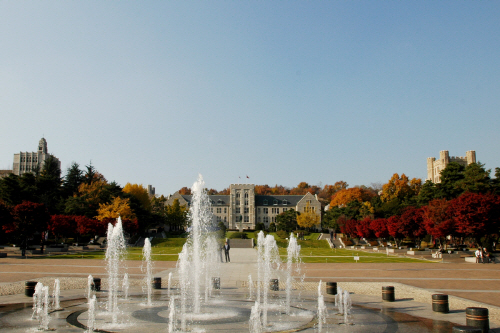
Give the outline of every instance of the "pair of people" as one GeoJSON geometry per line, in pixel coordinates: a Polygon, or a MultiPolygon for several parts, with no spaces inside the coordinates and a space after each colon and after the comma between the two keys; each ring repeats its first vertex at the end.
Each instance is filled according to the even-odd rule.
{"type": "Polygon", "coordinates": [[[482,262],[483,263],[487,263],[491,262],[495,263],[495,259],[493,255],[492,254],[488,252],[486,248],[480,249],[482,248],[478,248],[475,253],[476,259],[476,263],[482,262]]]}

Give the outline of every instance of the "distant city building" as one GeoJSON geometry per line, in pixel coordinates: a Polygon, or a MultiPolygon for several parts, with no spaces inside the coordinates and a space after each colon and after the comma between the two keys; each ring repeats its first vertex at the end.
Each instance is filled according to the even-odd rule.
{"type": "Polygon", "coordinates": [[[7,177],[14,172],[12,171],[14,170],[0,170],[0,179],[3,178],[7,177]]]}
{"type": "Polygon", "coordinates": [[[150,197],[154,197],[155,195],[155,187],[154,187],[151,185],[147,185],[147,190],[148,194],[150,197]]]}
{"type": "Polygon", "coordinates": [[[59,165],[59,169],[61,166],[61,162],[54,156],[48,153],[47,145],[47,141],[43,138],[39,141],[38,150],[35,152],[21,152],[17,154],[14,154],[13,173],[18,176],[29,172],[34,172],[38,167],[41,171],[46,160],[51,156],[56,160],[59,165]]]}
{"type": "Polygon", "coordinates": [[[440,183],[440,173],[450,162],[455,162],[461,165],[466,166],[472,163],[476,163],[476,151],[467,151],[465,157],[461,157],[449,156],[449,151],[443,150],[445,151],[440,151],[440,155],[438,161],[435,157],[427,158],[427,180],[430,180],[434,183],[440,183]]]}
{"type": "MultiPolygon", "coordinates": [[[[305,212],[308,206],[310,210],[317,213],[321,218],[321,204],[315,195],[308,193],[305,195],[255,195],[255,184],[230,184],[230,195],[208,195],[212,205],[212,212],[217,222],[223,222],[230,229],[237,229],[242,230],[251,229],[255,229],[256,223],[263,223],[267,229],[272,222],[276,223],[276,216],[288,210],[293,209],[298,212],[305,212]]],[[[178,199],[181,206],[185,205],[189,206],[191,202],[191,195],[181,195],[178,191],[167,199],[166,205],[172,205],[175,199],[178,199]]]]}

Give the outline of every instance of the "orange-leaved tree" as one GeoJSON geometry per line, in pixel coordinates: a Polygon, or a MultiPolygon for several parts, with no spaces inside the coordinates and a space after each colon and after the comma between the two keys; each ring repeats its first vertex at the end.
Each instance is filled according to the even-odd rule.
{"type": "Polygon", "coordinates": [[[117,219],[119,216],[123,219],[130,219],[132,220],[136,218],[135,214],[130,207],[129,200],[128,198],[115,197],[111,203],[107,204],[99,204],[98,215],[96,218],[101,221],[107,218],[117,219]]]}
{"type": "Polygon", "coordinates": [[[383,202],[388,202],[394,199],[404,200],[410,197],[418,195],[419,192],[422,185],[421,179],[414,178],[410,180],[404,173],[400,177],[398,173],[395,173],[387,183],[383,185],[382,189],[382,193],[380,197],[383,202]]]}
{"type": "Polygon", "coordinates": [[[151,209],[151,201],[147,190],[143,185],[127,183],[123,189],[122,191],[131,195],[135,197],[141,204],[141,205],[145,210],[150,211],[151,209]]]}

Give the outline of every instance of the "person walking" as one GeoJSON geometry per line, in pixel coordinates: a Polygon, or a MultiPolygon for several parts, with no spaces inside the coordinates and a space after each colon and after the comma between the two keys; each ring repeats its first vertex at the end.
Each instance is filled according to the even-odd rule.
{"type": "Polygon", "coordinates": [[[226,240],[224,247],[223,245],[223,249],[225,254],[225,258],[226,262],[230,262],[230,258],[229,254],[230,246],[227,242],[226,240]]]}

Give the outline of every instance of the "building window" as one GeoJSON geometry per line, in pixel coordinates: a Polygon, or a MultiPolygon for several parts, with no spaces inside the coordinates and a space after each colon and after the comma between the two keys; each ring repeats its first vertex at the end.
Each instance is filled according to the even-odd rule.
{"type": "Polygon", "coordinates": [[[273,205],[278,205],[278,201],[276,198],[273,203],[273,205]]]}
{"type": "Polygon", "coordinates": [[[244,217],[244,222],[249,222],[249,217],[250,216],[246,215],[244,217]]]}
{"type": "Polygon", "coordinates": [[[288,209],[289,208],[283,208],[283,212],[286,212],[288,209]]]}
{"type": "Polygon", "coordinates": [[[266,216],[264,216],[263,219],[263,223],[268,223],[269,222],[269,218],[266,216]]]}
{"type": "Polygon", "coordinates": [[[263,208],[263,212],[264,214],[268,214],[268,208],[263,208]]]}
{"type": "Polygon", "coordinates": [[[268,200],[267,199],[263,201],[263,205],[268,205],[268,200]]]}
{"type": "Polygon", "coordinates": [[[227,213],[227,208],[225,206],[224,210],[224,213],[227,213]]]}
{"type": "Polygon", "coordinates": [[[236,214],[240,214],[240,207],[236,207],[236,214]]]}
{"type": "Polygon", "coordinates": [[[240,200],[236,200],[236,205],[240,205],[240,200]]]}
{"type": "Polygon", "coordinates": [[[257,208],[257,213],[260,214],[261,210],[260,208],[261,207],[257,208]]]}
{"type": "Polygon", "coordinates": [[[217,222],[221,222],[221,217],[219,216],[217,216],[217,222]]]}
{"type": "Polygon", "coordinates": [[[244,205],[247,206],[248,206],[249,202],[248,199],[245,199],[244,201],[244,205]]]}
{"type": "Polygon", "coordinates": [[[218,199],[217,203],[218,205],[222,205],[222,200],[220,199],[218,199]]]}
{"type": "Polygon", "coordinates": [[[217,208],[217,213],[222,213],[222,209],[221,208],[217,208]]]}
{"type": "Polygon", "coordinates": [[[228,221],[227,220],[225,215],[224,218],[224,222],[228,221]]]}
{"type": "Polygon", "coordinates": [[[261,222],[261,218],[260,215],[257,219],[257,222],[260,223],[261,222]]]}
{"type": "Polygon", "coordinates": [[[287,205],[288,203],[286,199],[285,198],[282,202],[283,205],[287,205]]]}
{"type": "Polygon", "coordinates": [[[240,198],[240,193],[238,192],[236,192],[236,198],[240,198]]]}
{"type": "Polygon", "coordinates": [[[245,192],[244,197],[246,199],[248,199],[249,195],[248,196],[248,192],[245,192]]]}
{"type": "Polygon", "coordinates": [[[248,214],[249,212],[249,208],[248,207],[244,207],[244,213],[248,214]]]}

